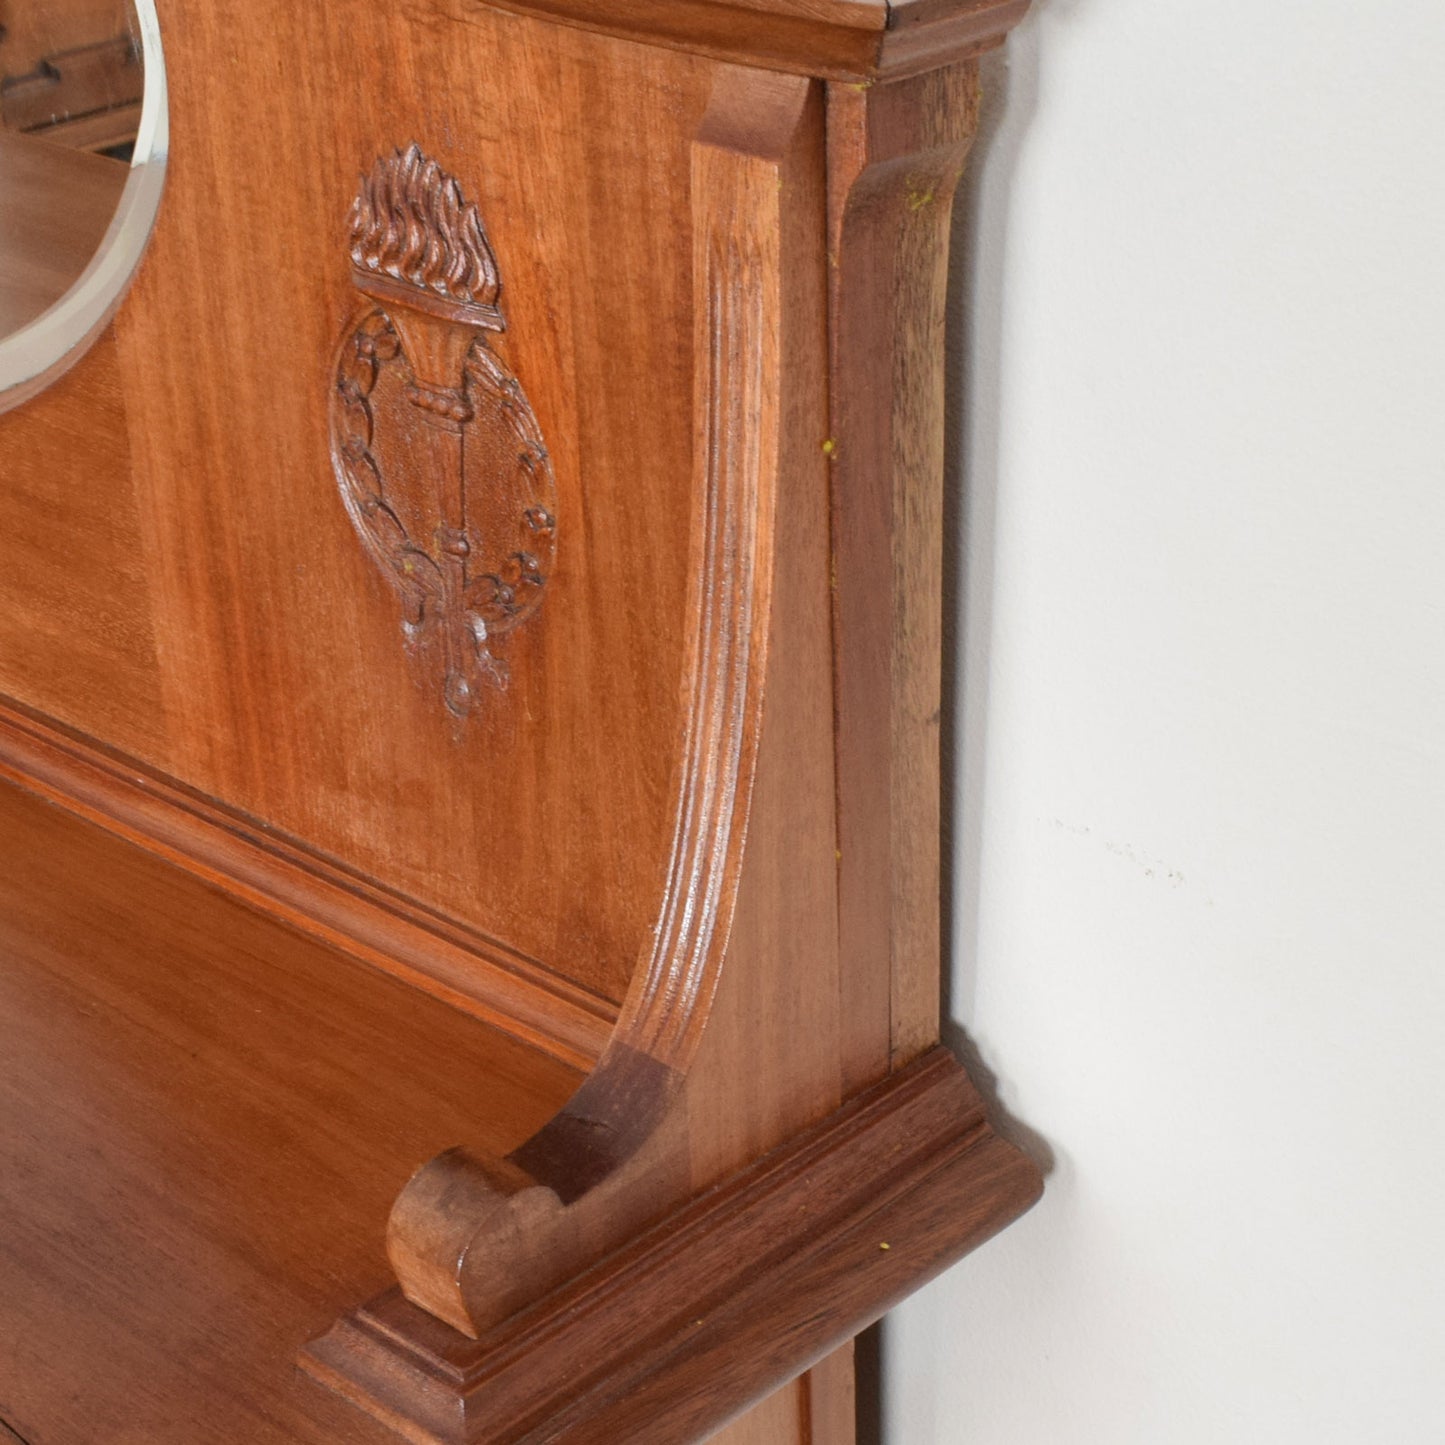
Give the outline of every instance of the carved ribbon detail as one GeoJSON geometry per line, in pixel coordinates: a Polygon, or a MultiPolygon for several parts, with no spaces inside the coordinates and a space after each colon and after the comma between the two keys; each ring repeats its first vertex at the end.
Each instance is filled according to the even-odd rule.
{"type": "Polygon", "coordinates": [[[440,677],[443,703],[454,718],[466,719],[485,685],[505,687],[508,669],[493,644],[537,609],[551,572],[556,542],[555,479],[539,425],[519,382],[491,347],[489,337],[504,330],[499,271],[476,206],[465,201],[458,183],[414,145],[378,161],[362,185],[351,215],[352,283],[375,303],[349,323],[336,359],[331,414],[332,457],[341,496],[363,546],[401,597],[403,639],[431,674],[440,677]]]}

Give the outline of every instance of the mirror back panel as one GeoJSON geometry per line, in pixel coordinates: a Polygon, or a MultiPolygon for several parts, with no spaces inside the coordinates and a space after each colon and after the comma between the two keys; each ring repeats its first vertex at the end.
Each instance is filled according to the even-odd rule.
{"type": "Polygon", "coordinates": [[[699,58],[443,2],[406,7],[221,0],[159,6],[170,83],[171,173],[151,247],[110,335],[54,388],[0,419],[0,685],[11,717],[45,718],[205,800],[311,867],[386,894],[510,971],[565,982],[603,1019],[620,1003],[662,891],[678,763],[694,503],[688,150],[717,67],[699,58]],[[591,117],[590,125],[558,128],[556,114],[591,117]]]}

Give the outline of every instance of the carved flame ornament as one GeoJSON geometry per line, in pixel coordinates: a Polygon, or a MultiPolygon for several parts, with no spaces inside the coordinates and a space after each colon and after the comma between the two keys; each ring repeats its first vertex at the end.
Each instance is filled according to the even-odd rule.
{"type": "Polygon", "coordinates": [[[379,160],[363,181],[351,214],[352,282],[372,303],[349,323],[338,352],[331,410],[332,456],[341,496],[362,543],[401,597],[404,640],[430,676],[439,677],[444,706],[458,720],[470,716],[485,685],[505,687],[508,673],[496,641],[536,611],[551,572],[556,543],[555,479],[537,421],[520,384],[491,346],[490,338],[505,330],[499,270],[478,210],[464,198],[458,182],[414,145],[379,160]]]}

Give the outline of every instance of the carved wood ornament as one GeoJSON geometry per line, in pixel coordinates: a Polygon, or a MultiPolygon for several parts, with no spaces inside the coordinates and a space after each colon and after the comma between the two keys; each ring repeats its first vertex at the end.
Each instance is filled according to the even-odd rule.
{"type": "Polygon", "coordinates": [[[364,547],[401,597],[404,641],[430,675],[439,676],[444,707],[459,721],[471,715],[484,686],[505,687],[508,669],[493,644],[537,609],[552,569],[557,529],[554,476],[540,428],[520,383],[492,349],[490,337],[505,330],[499,270],[476,205],[465,201],[459,183],[414,144],[377,161],[362,183],[349,220],[352,281],[373,303],[350,321],[337,354],[331,414],[332,456],[341,496],[364,547]]]}

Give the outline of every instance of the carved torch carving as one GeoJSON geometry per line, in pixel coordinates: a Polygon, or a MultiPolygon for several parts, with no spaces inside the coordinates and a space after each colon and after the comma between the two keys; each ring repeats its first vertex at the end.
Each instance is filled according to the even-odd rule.
{"type": "Polygon", "coordinates": [[[371,303],[350,322],[338,352],[331,412],[332,457],[341,495],[361,542],[400,595],[404,639],[430,676],[440,678],[443,703],[457,720],[472,713],[484,685],[505,686],[508,670],[493,645],[538,608],[552,567],[556,542],[555,481],[536,418],[518,381],[491,347],[490,338],[505,330],[498,266],[476,206],[465,200],[458,182],[414,145],[379,160],[363,181],[351,214],[352,281],[371,303]]]}

